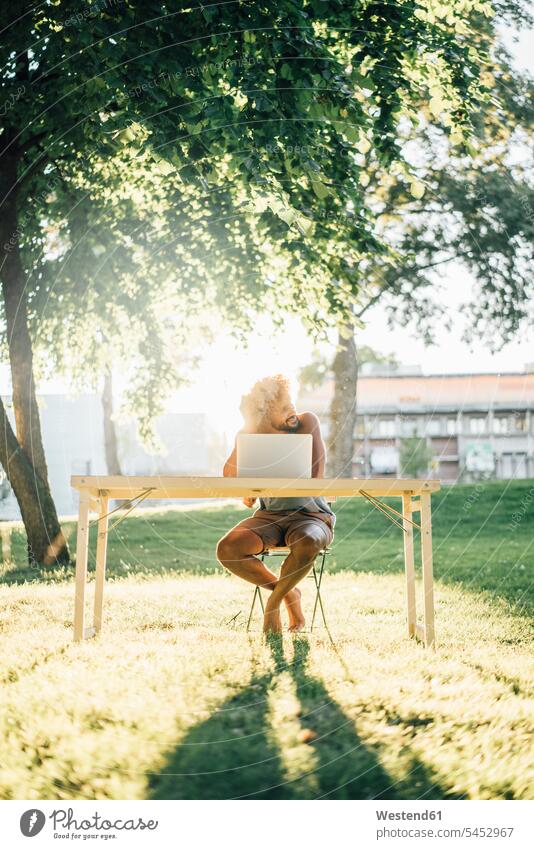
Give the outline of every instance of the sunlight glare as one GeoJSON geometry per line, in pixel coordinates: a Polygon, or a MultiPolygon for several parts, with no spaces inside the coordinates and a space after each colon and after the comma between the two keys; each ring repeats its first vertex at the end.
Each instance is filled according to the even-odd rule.
{"type": "Polygon", "coordinates": [[[242,395],[247,392],[255,381],[265,376],[281,372],[288,376],[295,391],[298,387],[298,370],[311,360],[313,345],[298,319],[288,318],[283,331],[275,333],[270,318],[263,316],[258,319],[255,335],[250,337],[248,347],[244,348],[228,333],[222,334],[206,351],[200,366],[194,377],[194,384],[176,392],[168,408],[174,412],[202,412],[206,414],[209,427],[230,439],[242,425],[242,418],[238,408],[242,395]]]}

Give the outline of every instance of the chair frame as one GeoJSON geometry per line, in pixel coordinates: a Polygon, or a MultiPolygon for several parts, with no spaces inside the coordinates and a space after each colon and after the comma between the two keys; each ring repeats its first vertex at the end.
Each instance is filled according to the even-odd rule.
{"type": "MultiPolygon", "coordinates": [[[[321,557],[320,565],[318,569],[316,567],[316,559],[315,557],[312,566],[312,576],[314,580],[316,589],[315,600],[310,628],[310,632],[313,632],[318,607],[319,605],[324,626],[328,629],[321,593],[321,585],[325,566],[326,556],[332,549],[327,545],[316,554],[321,557]]],[[[260,587],[256,586],[254,592],[246,629],[249,632],[256,601],[258,598],[264,614],[265,609],[260,587]]],[[[261,553],[260,557],[263,563],[266,556],[281,556],[286,557],[290,552],[290,548],[286,546],[278,546],[261,553]]]]}

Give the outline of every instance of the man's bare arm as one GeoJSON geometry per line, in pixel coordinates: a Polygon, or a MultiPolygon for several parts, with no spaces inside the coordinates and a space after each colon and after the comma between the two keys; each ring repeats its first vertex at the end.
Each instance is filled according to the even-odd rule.
{"type": "Polygon", "coordinates": [[[301,420],[305,427],[305,431],[312,434],[312,478],[323,478],[324,476],[326,457],[326,447],[321,433],[320,421],[316,413],[308,412],[301,415],[301,420]]]}
{"type": "MultiPolygon", "coordinates": [[[[234,445],[234,447],[223,467],[223,477],[237,477],[237,439],[234,445]]],[[[243,503],[249,508],[253,507],[257,499],[254,497],[243,497],[243,503]]]]}
{"type": "Polygon", "coordinates": [[[223,477],[237,477],[237,445],[235,442],[233,450],[227,459],[223,467],[223,477]]]}

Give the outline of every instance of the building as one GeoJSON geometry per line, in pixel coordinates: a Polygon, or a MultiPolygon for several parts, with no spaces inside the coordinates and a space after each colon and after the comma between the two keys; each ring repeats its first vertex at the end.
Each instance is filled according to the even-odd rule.
{"type": "MultiPolygon", "coordinates": [[[[41,427],[52,493],[59,515],[77,513],[78,495],[70,486],[70,476],[76,474],[107,475],[104,447],[103,417],[101,399],[95,394],[70,396],[66,394],[51,394],[38,396],[41,427]]],[[[210,443],[204,413],[167,413],[158,418],[155,425],[162,447],[159,453],[149,454],[138,441],[136,428],[133,421],[117,424],[119,455],[122,473],[132,475],[175,474],[209,474],[214,463],[210,457],[210,443]]],[[[0,489],[0,520],[20,519],[20,514],[15,496],[5,479],[0,489]]],[[[14,421],[11,399],[4,397],[3,401],[13,427],[14,421]]]]}
{"type": "MultiPolygon", "coordinates": [[[[354,435],[353,476],[399,475],[399,448],[404,437],[418,436],[426,441],[433,455],[429,476],[438,478],[445,482],[470,481],[486,476],[506,479],[534,477],[534,366],[527,366],[524,372],[494,374],[445,374],[423,375],[418,367],[397,368],[372,366],[362,370],[357,389],[357,420],[354,435]]],[[[312,409],[319,415],[328,436],[328,413],[333,391],[333,379],[329,378],[317,391],[299,398],[299,409],[312,409]]]]}

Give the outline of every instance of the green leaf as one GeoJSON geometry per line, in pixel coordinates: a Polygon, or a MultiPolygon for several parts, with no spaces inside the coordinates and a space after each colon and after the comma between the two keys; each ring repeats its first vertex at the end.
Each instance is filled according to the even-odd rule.
{"type": "Polygon", "coordinates": [[[332,194],[331,190],[321,182],[317,180],[313,180],[311,184],[314,193],[321,201],[332,194]]]}
{"type": "Polygon", "coordinates": [[[413,197],[417,199],[422,198],[425,192],[425,186],[419,181],[413,180],[410,185],[410,192],[413,197]]]}

